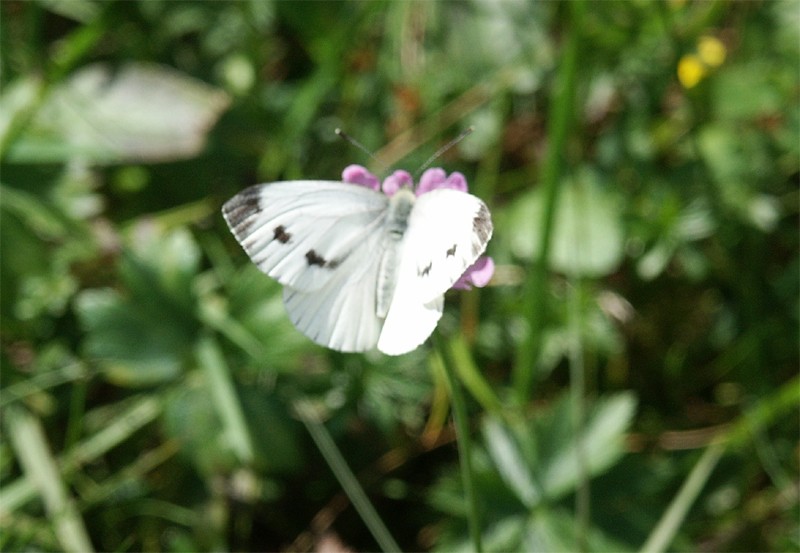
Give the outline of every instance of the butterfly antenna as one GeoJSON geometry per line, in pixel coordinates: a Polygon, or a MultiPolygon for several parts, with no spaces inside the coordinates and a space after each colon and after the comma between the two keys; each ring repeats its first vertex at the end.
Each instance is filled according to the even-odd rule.
{"type": "Polygon", "coordinates": [[[344,132],[340,128],[336,128],[334,132],[341,138],[353,146],[360,150],[379,165],[384,172],[388,172],[388,168],[372,152],[352,137],[344,132]]]}
{"type": "Polygon", "coordinates": [[[457,144],[474,131],[474,127],[470,126],[456,137],[436,151],[429,159],[425,161],[415,173],[415,177],[419,176],[422,172],[430,166],[437,158],[457,144]]]}

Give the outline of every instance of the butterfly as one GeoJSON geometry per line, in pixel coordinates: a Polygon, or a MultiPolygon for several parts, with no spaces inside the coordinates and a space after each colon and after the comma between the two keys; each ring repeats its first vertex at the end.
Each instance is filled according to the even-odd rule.
{"type": "Polygon", "coordinates": [[[376,348],[387,355],[399,355],[417,348],[431,335],[443,313],[444,295],[484,252],[493,230],[490,212],[482,200],[466,192],[466,181],[458,172],[447,176],[442,169],[427,169],[415,190],[410,174],[398,170],[384,180],[382,188],[377,178],[362,167],[353,165],[344,170],[343,182],[310,180],[287,181],[256,185],[243,190],[224,204],[222,214],[235,237],[257,268],[283,285],[283,303],[294,326],[316,343],[342,352],[362,352],[376,348]]]}

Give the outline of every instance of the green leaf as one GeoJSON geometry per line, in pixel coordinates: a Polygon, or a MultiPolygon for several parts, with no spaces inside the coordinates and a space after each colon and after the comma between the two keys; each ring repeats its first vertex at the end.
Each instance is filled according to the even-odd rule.
{"type": "Polygon", "coordinates": [[[575,489],[579,476],[579,453],[582,449],[586,471],[589,476],[596,476],[609,468],[625,454],[624,437],[633,419],[636,402],[631,394],[622,393],[598,400],[587,415],[581,438],[583,442],[582,447],[578,445],[572,425],[568,428],[558,422],[571,420],[569,402],[566,396],[539,421],[539,433],[542,437],[542,441],[550,445],[547,455],[542,450],[541,464],[538,468],[547,495],[553,498],[561,496],[575,489]]]}
{"type": "Polygon", "coordinates": [[[60,0],[39,0],[39,3],[51,11],[61,16],[85,23],[97,16],[101,9],[101,3],[93,0],[71,0],[67,2],[60,0]]]}
{"type": "Polygon", "coordinates": [[[484,420],[483,433],[487,449],[498,473],[517,498],[530,509],[535,508],[545,500],[550,501],[556,500],[573,491],[579,479],[581,463],[590,477],[600,475],[624,455],[624,435],[632,420],[635,410],[635,402],[632,395],[623,393],[598,400],[587,415],[581,438],[583,444],[577,444],[569,396],[565,395],[533,419],[507,422],[489,416],[484,420]]]}
{"type": "Polygon", "coordinates": [[[303,470],[306,456],[300,437],[305,434],[301,426],[294,418],[289,416],[290,409],[274,395],[265,390],[250,386],[238,387],[238,395],[245,413],[248,427],[253,440],[256,466],[267,473],[296,473],[303,470]]]}
{"type": "Polygon", "coordinates": [[[182,442],[181,454],[203,474],[210,475],[220,470],[229,471],[237,466],[237,459],[222,431],[222,423],[216,411],[210,407],[209,393],[206,385],[200,378],[189,378],[181,387],[173,389],[167,398],[163,419],[164,429],[167,435],[182,442]]]}
{"type": "Polygon", "coordinates": [[[262,273],[254,264],[248,263],[231,275],[224,283],[227,305],[212,298],[203,297],[204,318],[248,355],[242,362],[259,369],[266,368],[272,371],[284,372],[298,370],[302,361],[300,354],[312,347],[312,343],[292,325],[286,313],[282,297],[282,286],[262,273]]]}
{"type": "Polygon", "coordinates": [[[54,532],[64,550],[68,552],[90,552],[94,551],[83,519],[74,499],[70,494],[53,455],[41,422],[22,408],[13,406],[6,411],[5,423],[14,450],[27,478],[33,483],[42,499],[54,532]]]}
{"type": "Polygon", "coordinates": [[[5,292],[2,297],[2,311],[10,317],[3,324],[8,327],[8,320],[30,321],[42,316],[58,316],[64,313],[69,302],[78,289],[78,283],[71,269],[74,263],[87,260],[95,254],[96,245],[84,221],[73,218],[73,214],[68,212],[70,202],[68,197],[78,198],[81,194],[73,194],[72,181],[68,174],[52,189],[52,198],[47,198],[20,188],[0,185],[0,231],[7,244],[14,244],[13,248],[5,248],[3,252],[3,262],[0,266],[0,281],[5,292]]]}
{"type": "MultiPolygon", "coordinates": [[[[737,120],[754,118],[784,112],[786,99],[782,91],[775,83],[776,72],[773,68],[773,61],[760,60],[749,63],[729,66],[714,78],[713,83],[714,100],[711,105],[715,108],[717,117],[721,120],[732,119],[737,120]]],[[[790,80],[797,79],[795,74],[790,80]]]]}
{"type": "MultiPolygon", "coordinates": [[[[579,550],[578,539],[576,531],[577,525],[573,515],[561,509],[540,509],[533,512],[525,525],[523,540],[518,549],[526,551],[539,551],[572,553],[579,550]]],[[[594,552],[601,552],[605,551],[615,553],[631,550],[607,536],[597,528],[589,528],[585,537],[587,550],[594,552]]]]}
{"type": "Polygon", "coordinates": [[[104,370],[108,379],[122,386],[146,386],[174,379],[181,371],[182,361],[181,350],[186,348],[186,336],[175,329],[167,320],[159,318],[133,300],[112,289],[95,289],[82,292],[76,299],[76,312],[87,335],[83,344],[85,354],[97,361],[104,370]]]}
{"type": "Polygon", "coordinates": [[[97,64],[81,68],[53,90],[35,115],[31,124],[9,150],[9,159],[16,162],[64,162],[78,158],[96,164],[113,164],[129,162],[162,162],[196,156],[204,146],[206,133],[230,102],[224,92],[168,68],[156,65],[139,63],[126,65],[115,72],[107,65],[97,64]]]}
{"type": "Polygon", "coordinates": [[[85,353],[96,360],[105,369],[107,377],[118,384],[128,386],[144,386],[171,380],[179,374],[191,350],[200,325],[194,315],[194,297],[193,282],[199,259],[199,250],[187,231],[182,228],[164,236],[152,226],[138,234],[132,251],[126,253],[119,273],[127,289],[126,294],[112,289],[86,290],[76,298],[76,312],[87,335],[83,345],[85,353]]]}
{"type": "Polygon", "coordinates": [[[44,81],[38,76],[29,75],[17,79],[6,86],[0,95],[0,155],[5,154],[5,149],[16,134],[28,121],[33,115],[45,89],[44,81]]]}
{"type": "Polygon", "coordinates": [[[759,191],[759,183],[767,177],[773,175],[776,169],[768,148],[762,137],[750,129],[723,123],[708,124],[698,133],[698,147],[718,189],[721,200],[744,220],[766,232],[773,230],[781,215],[778,200],[759,191]]]}
{"type": "MultiPolygon", "coordinates": [[[[288,415],[289,409],[267,390],[255,386],[237,387],[226,393],[227,399],[221,403],[215,396],[220,394],[218,390],[209,390],[209,386],[219,388],[219,379],[210,376],[212,371],[206,370],[201,377],[190,377],[186,384],[172,392],[166,404],[165,427],[167,433],[184,442],[183,454],[203,473],[209,475],[223,470],[229,471],[242,464],[243,459],[253,463],[260,471],[270,473],[289,473],[303,469],[303,450],[298,437],[302,435],[301,425],[288,415]],[[242,414],[231,417],[232,410],[242,414]],[[246,455],[241,455],[243,446],[247,451],[246,455]],[[243,438],[247,443],[242,445],[243,438]]],[[[197,360],[208,364],[207,353],[197,360]]]]}
{"type": "MultiPolygon", "coordinates": [[[[554,270],[576,276],[599,277],[613,272],[622,260],[624,239],[621,222],[621,214],[617,200],[595,172],[586,169],[577,171],[574,176],[563,181],[561,194],[556,211],[549,262],[554,270]]],[[[544,215],[543,193],[540,187],[519,199],[512,210],[510,223],[514,231],[511,240],[512,251],[520,258],[533,259],[539,255],[540,235],[541,226],[539,222],[544,215]]]]}
{"type": "Polygon", "coordinates": [[[487,417],[484,421],[482,430],[488,451],[502,479],[524,505],[531,508],[538,504],[541,499],[542,491],[540,487],[533,478],[529,459],[522,454],[516,438],[507,426],[495,418],[487,417]]]}

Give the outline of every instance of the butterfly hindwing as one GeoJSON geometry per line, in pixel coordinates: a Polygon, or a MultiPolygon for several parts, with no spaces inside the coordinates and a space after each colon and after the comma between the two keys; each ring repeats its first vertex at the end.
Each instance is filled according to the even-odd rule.
{"type": "MultiPolygon", "coordinates": [[[[333,275],[321,289],[309,291],[300,291],[286,285],[283,292],[284,302],[289,318],[298,329],[315,342],[338,351],[351,352],[363,351],[374,348],[377,342],[382,323],[376,314],[375,298],[376,294],[378,266],[377,260],[368,256],[361,259],[353,255],[333,275]],[[357,267],[356,263],[364,263],[363,267],[357,267]]],[[[363,245],[367,254],[380,248],[380,233],[368,237],[368,242],[363,245]]]]}
{"type": "Polygon", "coordinates": [[[407,292],[400,289],[400,296],[394,295],[399,301],[393,303],[381,329],[377,344],[377,348],[384,353],[390,355],[400,355],[413,350],[419,346],[432,334],[442,315],[444,300],[444,295],[439,296],[430,301],[424,303],[415,298],[407,298],[407,292]]]}
{"type": "Polygon", "coordinates": [[[396,286],[378,343],[378,349],[386,353],[397,354],[412,350],[423,342],[433,331],[441,316],[444,294],[485,250],[493,229],[488,209],[480,199],[467,193],[439,188],[418,197],[411,212],[401,252],[401,260],[396,279],[396,286]]]}

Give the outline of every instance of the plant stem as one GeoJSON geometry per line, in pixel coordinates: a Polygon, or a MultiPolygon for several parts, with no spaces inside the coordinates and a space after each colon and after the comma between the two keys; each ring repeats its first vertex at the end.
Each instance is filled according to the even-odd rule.
{"type": "Polygon", "coordinates": [[[548,127],[548,145],[547,154],[541,174],[540,182],[544,195],[544,209],[538,259],[534,262],[528,284],[524,292],[522,311],[529,324],[528,334],[518,349],[513,375],[514,392],[520,405],[529,401],[536,363],[541,345],[541,337],[546,309],[546,280],[552,230],[559,189],[558,184],[562,168],[562,158],[568,134],[571,128],[575,109],[575,85],[578,67],[581,21],[585,6],[583,0],[575,0],[568,3],[570,16],[567,27],[569,31],[560,64],[548,127]]]}
{"type": "MultiPolygon", "coordinates": [[[[570,344],[569,361],[572,423],[576,442],[577,480],[575,504],[576,517],[576,551],[584,552],[588,551],[588,531],[590,519],[590,500],[591,500],[585,439],[586,398],[585,367],[581,334],[582,313],[581,309],[582,289],[580,277],[572,276],[569,294],[569,314],[570,344]]],[[[576,252],[581,251],[576,243],[576,252]]]]}
{"type": "Polygon", "coordinates": [[[469,421],[464,396],[457,377],[451,353],[444,341],[438,334],[434,333],[435,348],[438,352],[441,359],[451,396],[453,418],[456,430],[461,475],[468,507],[467,516],[470,535],[474,551],[478,553],[482,552],[481,530],[477,498],[471,460],[471,443],[469,421]]]}
{"type": "Polygon", "coordinates": [[[297,413],[340,484],[381,549],[385,551],[401,551],[381,519],[326,428],[319,420],[312,405],[306,399],[298,399],[294,405],[297,413]]]}
{"type": "Polygon", "coordinates": [[[739,447],[752,440],[754,434],[762,431],[788,412],[796,413],[799,402],[797,392],[800,385],[800,377],[795,377],[773,394],[758,401],[756,405],[740,417],[725,434],[708,446],[696,463],[688,476],[640,550],[640,553],[660,553],[666,550],[672,542],[679,529],[688,515],[690,509],[703,489],[717,464],[728,449],[739,447]]]}

